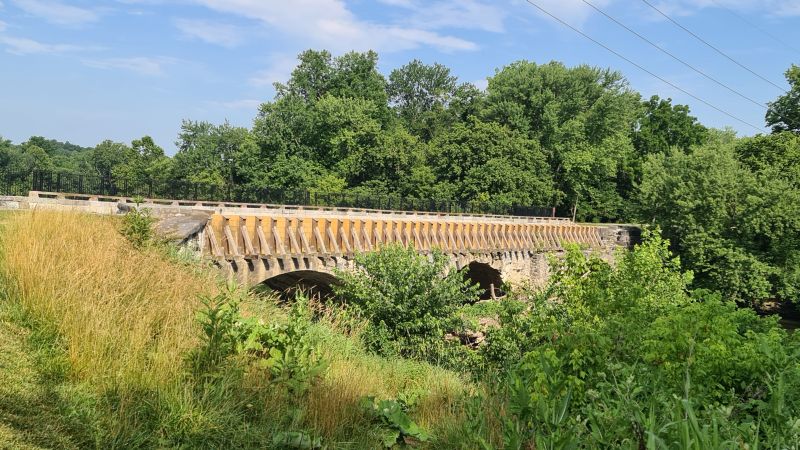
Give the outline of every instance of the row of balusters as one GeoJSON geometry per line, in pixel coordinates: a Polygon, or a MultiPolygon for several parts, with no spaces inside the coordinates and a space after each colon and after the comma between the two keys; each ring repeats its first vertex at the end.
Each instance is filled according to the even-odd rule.
{"type": "Polygon", "coordinates": [[[223,258],[322,254],[348,254],[373,251],[382,245],[393,243],[412,246],[418,251],[429,251],[436,248],[449,252],[540,250],[551,250],[560,248],[567,242],[597,247],[602,245],[599,230],[595,227],[575,224],[570,222],[535,223],[471,222],[412,220],[352,219],[268,217],[264,216],[230,216],[217,214],[212,217],[205,231],[204,251],[214,257],[223,258]]]}

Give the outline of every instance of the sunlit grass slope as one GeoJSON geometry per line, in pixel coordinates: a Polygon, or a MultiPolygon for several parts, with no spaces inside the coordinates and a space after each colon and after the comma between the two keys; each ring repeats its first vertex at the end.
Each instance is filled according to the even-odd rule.
{"type": "MultiPolygon", "coordinates": [[[[214,295],[221,288],[215,272],[174,263],[157,250],[135,250],[119,232],[115,218],[39,211],[5,216],[0,235],[0,274],[6,284],[4,301],[11,302],[29,328],[45,331],[66,362],[66,379],[92,394],[69,412],[85,422],[79,442],[100,447],[265,447],[274,432],[300,429],[321,437],[332,448],[374,448],[380,436],[359,405],[363,396],[386,398],[409,394],[419,398],[413,417],[421,425],[442,437],[457,421],[456,400],[468,387],[457,374],[425,364],[398,359],[390,360],[367,354],[355,338],[340,333],[335,325],[323,320],[312,327],[329,365],[324,375],[302,399],[289,398],[272,390],[263,372],[249,370],[211,393],[186,374],[186,355],[200,343],[197,313],[201,305],[199,294],[214,295]]],[[[250,297],[246,309],[269,320],[283,320],[284,313],[268,299],[250,297]]]]}
{"type": "Polygon", "coordinates": [[[14,285],[14,296],[28,313],[53,327],[65,341],[71,366],[76,376],[98,385],[133,383],[139,387],[172,381],[180,372],[182,355],[196,343],[197,327],[194,319],[198,293],[214,291],[216,284],[210,276],[203,277],[174,265],[150,253],[135,251],[118,232],[112,218],[73,214],[35,212],[17,215],[7,223],[1,240],[4,274],[14,285]]]}

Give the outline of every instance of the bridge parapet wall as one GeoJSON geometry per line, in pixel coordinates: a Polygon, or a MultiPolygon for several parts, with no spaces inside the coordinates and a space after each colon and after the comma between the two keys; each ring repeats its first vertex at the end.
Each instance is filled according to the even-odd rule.
{"type": "Polygon", "coordinates": [[[10,196],[0,197],[0,202],[15,203],[14,208],[31,209],[37,208],[48,209],[65,209],[70,208],[94,213],[111,214],[118,212],[119,206],[126,205],[133,206],[138,199],[142,207],[148,208],[157,213],[184,211],[189,209],[207,211],[228,215],[241,215],[337,217],[342,216],[367,218],[382,217],[386,219],[445,219],[452,221],[494,221],[530,223],[552,222],[567,223],[572,222],[567,218],[557,217],[516,216],[464,213],[454,212],[450,213],[421,211],[406,211],[343,207],[312,206],[229,202],[177,200],[150,198],[137,199],[129,197],[60,193],[31,191],[28,196],[14,197],[10,196]]]}

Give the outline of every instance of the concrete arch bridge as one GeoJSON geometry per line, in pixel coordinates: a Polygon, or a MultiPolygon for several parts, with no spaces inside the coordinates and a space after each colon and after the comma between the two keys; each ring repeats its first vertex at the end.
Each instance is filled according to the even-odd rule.
{"type": "MultiPolygon", "coordinates": [[[[159,233],[198,250],[205,257],[211,259],[232,278],[250,286],[263,283],[280,290],[298,285],[326,287],[335,282],[334,269],[353,269],[356,253],[373,251],[388,243],[398,243],[412,247],[424,255],[439,247],[446,255],[455,269],[467,268],[466,275],[490,294],[504,283],[544,283],[549,275],[547,254],[560,254],[567,243],[579,243],[609,259],[617,247],[628,247],[637,240],[638,228],[620,225],[597,225],[577,224],[565,218],[432,213],[326,207],[315,207],[158,199],[145,199],[142,206],[149,209],[158,220],[156,228],[159,233]]],[[[111,215],[125,213],[135,206],[134,198],[30,191],[27,196],[0,196],[0,209],[44,209],[74,211],[111,215]]]]}
{"type": "Polygon", "coordinates": [[[335,282],[334,269],[348,270],[354,268],[354,257],[357,253],[375,251],[385,244],[396,243],[412,247],[422,254],[428,254],[437,247],[448,256],[454,269],[467,268],[466,275],[482,287],[489,298],[504,282],[515,283],[530,281],[543,284],[549,273],[546,254],[563,252],[565,243],[577,243],[608,257],[612,256],[614,247],[627,244],[626,230],[613,226],[575,224],[567,219],[433,214],[393,212],[368,212],[348,213],[320,210],[315,211],[282,209],[277,211],[240,212],[220,211],[213,214],[198,238],[201,253],[214,260],[229,276],[246,285],[266,284],[275,289],[282,290],[295,286],[316,287],[324,292],[335,282]]]}

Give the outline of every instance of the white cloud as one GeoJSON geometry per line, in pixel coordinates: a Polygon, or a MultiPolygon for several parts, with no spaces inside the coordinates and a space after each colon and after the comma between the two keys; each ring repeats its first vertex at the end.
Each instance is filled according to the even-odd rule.
{"type": "Polygon", "coordinates": [[[234,47],[240,44],[243,40],[243,36],[241,30],[237,27],[232,25],[205,20],[185,19],[179,19],[175,21],[176,27],[188,37],[199,39],[205,42],[226,47],[234,47]]]}
{"type": "Polygon", "coordinates": [[[37,54],[47,54],[73,52],[78,51],[89,50],[89,48],[66,44],[48,44],[26,38],[19,38],[8,36],[0,36],[0,44],[4,45],[7,52],[18,55],[37,54]]]}
{"type": "Polygon", "coordinates": [[[662,0],[660,1],[653,1],[653,4],[664,13],[672,15],[690,15],[704,8],[717,8],[722,7],[727,8],[741,12],[756,13],[760,15],[773,16],[795,16],[800,15],[800,0],[674,0],[666,1],[662,0]]]}
{"type": "Polygon", "coordinates": [[[792,16],[796,16],[800,15],[800,2],[797,1],[793,2],[786,2],[777,6],[777,10],[774,12],[778,15],[792,16]]]}
{"type": "Polygon", "coordinates": [[[414,0],[379,0],[380,3],[386,4],[392,6],[396,6],[408,8],[412,8],[416,7],[414,0]]]}
{"type": "MultiPolygon", "coordinates": [[[[434,47],[445,52],[455,51],[476,50],[479,46],[471,41],[452,36],[443,35],[430,31],[418,29],[396,27],[393,27],[375,31],[383,34],[384,42],[379,42],[373,47],[379,50],[390,51],[398,51],[417,48],[425,45],[434,47]]],[[[362,49],[373,48],[368,43],[370,42],[369,38],[365,36],[367,45],[361,45],[362,49]]]]}
{"type": "Polygon", "coordinates": [[[165,66],[176,62],[174,58],[160,57],[129,57],[127,58],[113,58],[84,60],[83,63],[90,67],[101,69],[114,69],[131,71],[141,75],[152,76],[158,76],[163,74],[163,70],[165,66]]]}
{"type": "Polygon", "coordinates": [[[493,32],[504,32],[505,9],[493,5],[474,0],[450,0],[434,2],[423,2],[407,0],[380,0],[384,3],[413,10],[414,12],[406,22],[415,26],[430,29],[451,28],[476,29],[493,32]]]}
{"type": "Polygon", "coordinates": [[[335,52],[372,49],[383,51],[397,51],[417,48],[421,46],[430,46],[444,51],[469,50],[477,48],[476,44],[467,40],[453,36],[444,35],[418,27],[409,27],[381,24],[360,20],[347,8],[342,0],[300,0],[289,2],[278,0],[194,0],[217,11],[238,15],[259,21],[268,26],[292,37],[300,47],[315,46],[323,46],[335,52]]]}
{"type": "Polygon", "coordinates": [[[796,16],[800,15],[800,0],[716,0],[716,3],[732,9],[739,9],[743,11],[753,11],[768,16],[772,15],[777,16],[796,16]]]}
{"type": "MultiPolygon", "coordinates": [[[[0,22],[0,32],[5,31],[6,27],[7,29],[7,24],[5,22],[1,21],[0,22]]],[[[2,5],[1,3],[0,5],[2,5]]]]}
{"type": "Polygon", "coordinates": [[[17,7],[30,14],[43,19],[49,22],[62,25],[78,25],[90,22],[96,21],[99,17],[95,11],[66,4],[52,0],[13,0],[17,7]]]}

